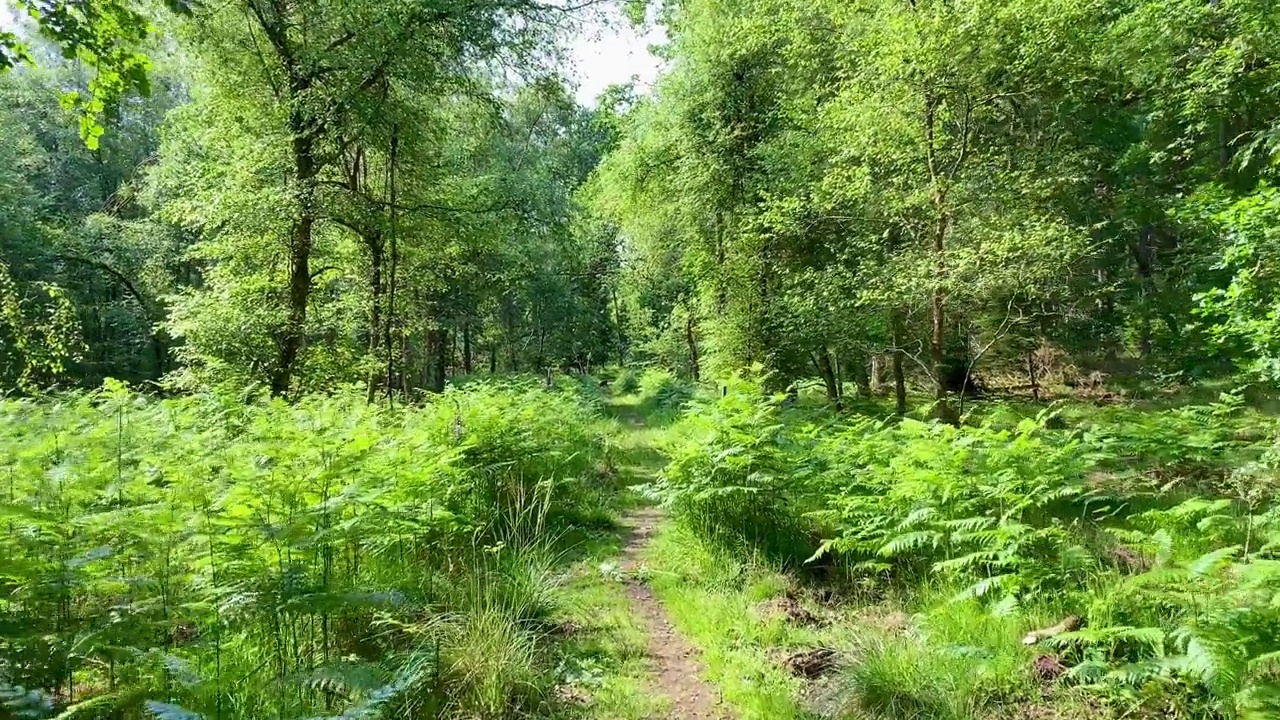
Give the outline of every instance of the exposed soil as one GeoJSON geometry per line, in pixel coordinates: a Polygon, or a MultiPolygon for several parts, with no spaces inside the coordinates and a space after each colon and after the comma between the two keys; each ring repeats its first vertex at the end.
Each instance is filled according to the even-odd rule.
{"type": "Polygon", "coordinates": [[[829,648],[815,648],[817,649],[797,651],[788,656],[785,662],[785,667],[794,675],[812,680],[822,676],[835,668],[839,657],[837,652],[829,648]]]}
{"type": "Polygon", "coordinates": [[[704,665],[700,662],[700,652],[672,627],[661,604],[636,573],[640,555],[662,518],[660,511],[652,508],[641,508],[632,513],[621,522],[625,530],[622,566],[627,578],[627,593],[637,617],[644,626],[648,637],[648,655],[652,664],[652,691],[670,699],[671,713],[665,717],[673,720],[731,720],[732,714],[720,699],[718,691],[703,678],[704,665]]]}

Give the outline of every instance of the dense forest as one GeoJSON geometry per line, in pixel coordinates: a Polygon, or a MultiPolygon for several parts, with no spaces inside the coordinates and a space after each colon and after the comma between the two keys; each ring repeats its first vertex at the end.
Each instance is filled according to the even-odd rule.
{"type": "Polygon", "coordinates": [[[161,0],[12,0],[0,25],[0,718],[693,718],[881,720],[1109,717],[1280,718],[1280,8],[1267,0],[161,0]],[[574,38],[608,20],[664,31],[657,82],[614,85],[584,106],[570,65],[574,38]]]}

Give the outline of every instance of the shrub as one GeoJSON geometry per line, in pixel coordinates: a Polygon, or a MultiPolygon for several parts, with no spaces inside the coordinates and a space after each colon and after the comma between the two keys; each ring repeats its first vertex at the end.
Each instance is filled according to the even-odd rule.
{"type": "Polygon", "coordinates": [[[755,382],[734,380],[727,395],[709,400],[693,401],[672,434],[675,439],[667,450],[671,460],[651,489],[676,516],[707,539],[760,551],[779,560],[800,562],[812,551],[807,522],[803,519],[805,488],[797,473],[796,447],[780,419],[781,396],[766,396],[755,382]]]}
{"type": "Polygon", "coordinates": [[[1162,707],[1176,706],[1193,715],[1247,718],[1275,717],[1280,708],[1280,682],[1276,677],[1280,642],[1280,562],[1268,559],[1235,560],[1242,547],[1229,545],[1184,562],[1165,561],[1152,570],[1123,580],[1092,603],[1088,627],[1052,638],[1051,642],[1074,664],[1069,678],[1101,690],[1119,701],[1134,705],[1152,701],[1153,693],[1162,707]]]}
{"type": "Polygon", "coordinates": [[[645,370],[638,380],[638,388],[642,403],[657,411],[670,411],[679,410],[693,397],[693,387],[667,369],[652,367],[645,370]]]}
{"type": "Polygon", "coordinates": [[[614,382],[614,388],[616,393],[621,394],[631,394],[636,393],[641,389],[640,379],[640,375],[630,368],[623,368],[617,376],[614,382]]]}

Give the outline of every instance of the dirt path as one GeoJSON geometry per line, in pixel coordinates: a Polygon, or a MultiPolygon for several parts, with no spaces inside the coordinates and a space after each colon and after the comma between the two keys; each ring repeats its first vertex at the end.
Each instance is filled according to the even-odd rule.
{"type": "Polygon", "coordinates": [[[640,508],[623,519],[624,545],[621,557],[623,570],[627,578],[628,595],[637,617],[644,626],[648,637],[648,654],[653,664],[652,691],[668,698],[671,704],[670,720],[730,720],[732,715],[720,700],[718,691],[703,678],[704,667],[700,660],[700,652],[672,627],[661,604],[642,580],[635,578],[642,552],[662,518],[661,512],[653,508],[640,508]]]}

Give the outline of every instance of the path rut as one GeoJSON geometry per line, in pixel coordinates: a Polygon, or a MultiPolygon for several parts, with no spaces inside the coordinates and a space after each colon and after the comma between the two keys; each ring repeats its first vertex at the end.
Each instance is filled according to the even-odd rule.
{"type": "Polygon", "coordinates": [[[732,715],[720,699],[718,691],[702,677],[705,670],[700,658],[700,652],[673,628],[662,605],[649,588],[637,575],[641,554],[662,519],[661,512],[653,508],[643,508],[632,513],[622,520],[624,545],[621,556],[622,566],[627,578],[627,593],[637,617],[644,626],[648,639],[648,654],[653,665],[652,690],[670,700],[671,712],[667,717],[673,720],[732,720],[732,715]]]}

